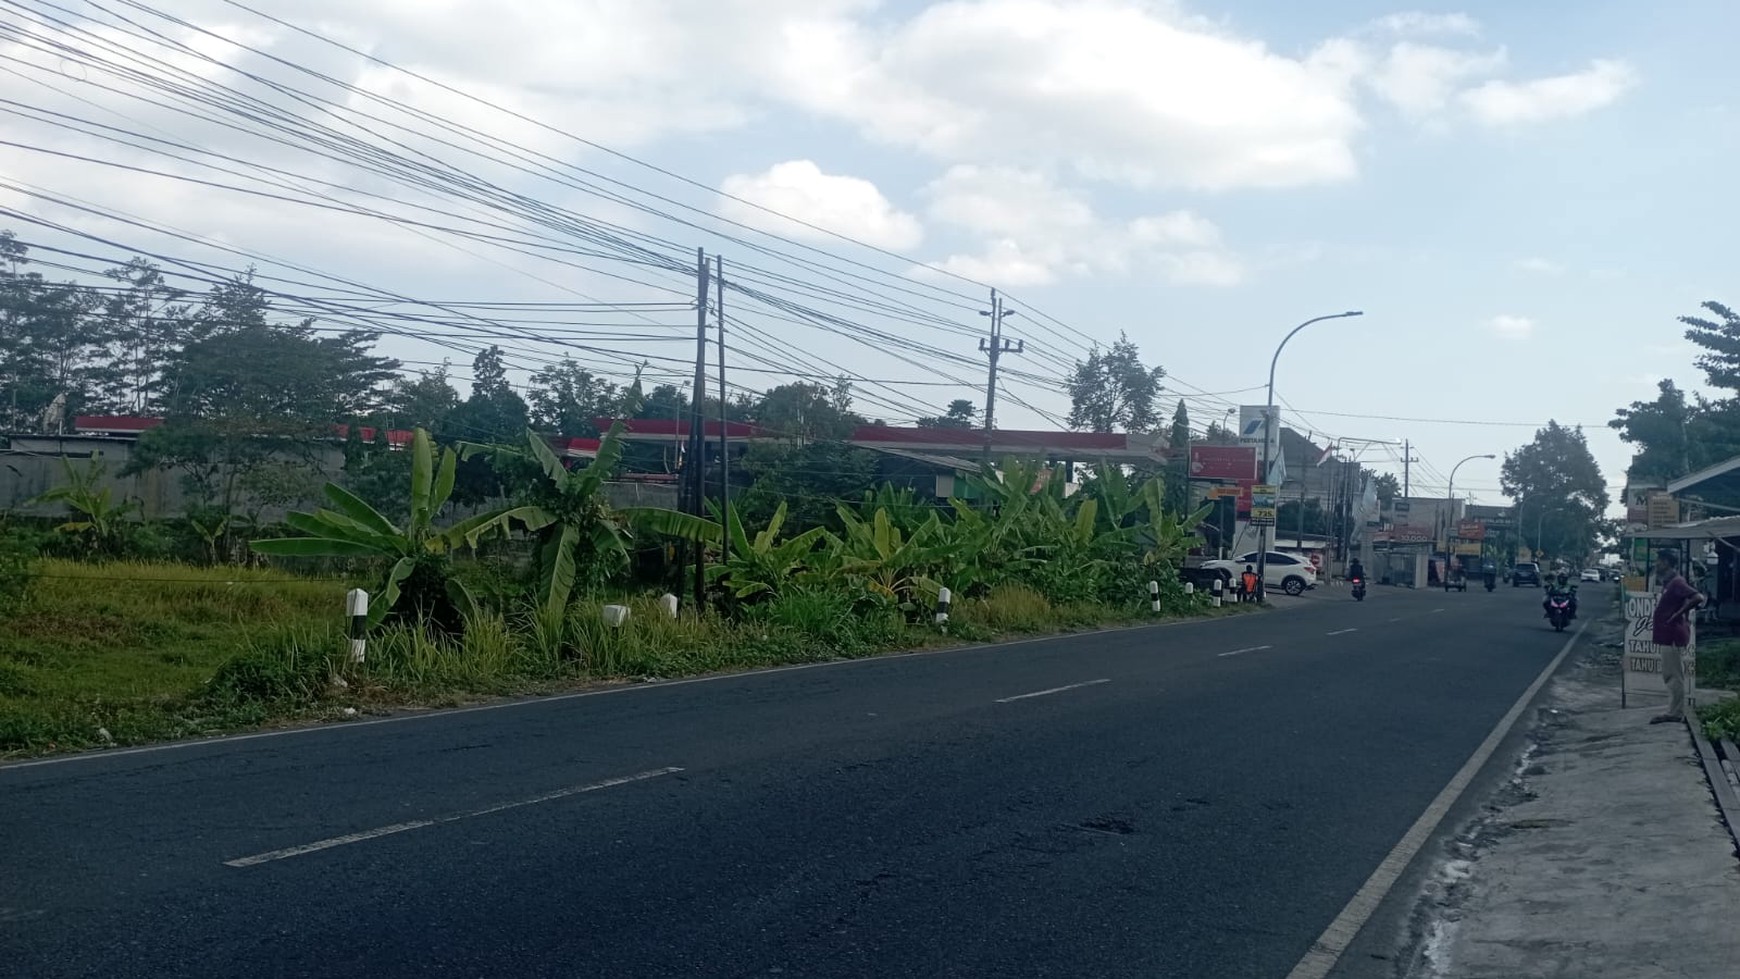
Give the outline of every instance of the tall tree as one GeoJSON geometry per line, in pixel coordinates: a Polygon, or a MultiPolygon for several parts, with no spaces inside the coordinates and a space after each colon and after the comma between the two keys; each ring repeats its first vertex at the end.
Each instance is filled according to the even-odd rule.
{"type": "Polygon", "coordinates": [[[1581,429],[1567,427],[1550,420],[1531,442],[1506,455],[1501,470],[1501,488],[1516,501],[1523,540],[1547,555],[1580,559],[1594,549],[1605,527],[1604,514],[1610,500],[1602,474],[1581,429]]]}
{"type": "Polygon", "coordinates": [[[600,433],[594,419],[613,414],[621,399],[621,391],[615,384],[590,372],[567,356],[558,363],[544,368],[533,374],[529,400],[533,427],[543,431],[577,437],[597,437],[600,433]]]}
{"type": "Polygon", "coordinates": [[[103,313],[115,352],[109,400],[126,413],[142,414],[163,409],[160,383],[163,367],[183,343],[192,309],[182,301],[186,293],[167,284],[159,267],[143,258],[135,258],[124,265],[107,270],[104,275],[121,284],[109,297],[103,313]]]}
{"type": "Polygon", "coordinates": [[[972,429],[975,425],[977,407],[968,399],[954,399],[947,407],[944,414],[939,416],[925,416],[917,418],[915,423],[918,427],[931,428],[972,429]]]}
{"type": "Polygon", "coordinates": [[[1154,430],[1160,422],[1154,406],[1165,371],[1159,366],[1149,368],[1142,363],[1137,346],[1121,333],[1119,340],[1104,352],[1094,346],[1086,360],[1077,362],[1067,382],[1073,406],[1068,420],[1072,428],[1101,432],[1125,431],[1145,432],[1154,430]]]}
{"type": "Polygon", "coordinates": [[[93,290],[75,283],[52,283],[24,267],[29,265],[28,250],[9,232],[0,232],[0,422],[9,429],[29,431],[62,428],[66,419],[76,413],[107,409],[108,374],[111,359],[97,313],[102,302],[93,290]]]}
{"type": "Polygon", "coordinates": [[[1168,442],[1169,459],[1166,471],[1165,498],[1167,509],[1174,513],[1183,514],[1189,509],[1190,502],[1189,483],[1190,468],[1189,455],[1192,440],[1188,410],[1184,400],[1180,398],[1175,410],[1168,442]]]}
{"type": "Polygon", "coordinates": [[[798,382],[778,386],[765,392],[756,407],[752,418],[756,423],[777,433],[800,440],[845,440],[856,426],[865,424],[865,420],[853,411],[850,385],[842,380],[831,388],[822,384],[798,382]]]}
{"type": "Polygon", "coordinates": [[[444,362],[434,370],[419,373],[415,379],[401,377],[396,381],[387,397],[387,419],[390,426],[403,429],[423,428],[429,431],[443,431],[449,416],[460,403],[459,395],[448,380],[448,365],[444,362]]]}
{"type": "MultiPolygon", "coordinates": [[[[522,440],[529,423],[529,411],[525,402],[511,387],[500,348],[493,345],[477,353],[472,366],[472,387],[469,397],[449,413],[440,434],[443,439],[481,444],[507,445],[522,440]]],[[[452,500],[471,507],[506,494],[506,487],[500,475],[485,458],[478,456],[459,463],[452,500]]]]}
{"type": "Polygon", "coordinates": [[[1381,503],[1388,503],[1401,495],[1401,487],[1399,479],[1392,473],[1385,472],[1375,475],[1375,494],[1381,503]]]}
{"type": "Polygon", "coordinates": [[[1676,478],[1691,470],[1691,456],[1688,432],[1692,411],[1684,395],[1670,378],[1658,382],[1658,396],[1650,402],[1638,401],[1617,410],[1616,417],[1607,424],[1619,432],[1621,439],[1637,447],[1628,474],[1640,477],[1676,478]]]}
{"type": "Polygon", "coordinates": [[[1708,301],[1700,305],[1712,318],[1693,316],[1680,316],[1679,321],[1687,327],[1685,338],[1707,351],[1694,362],[1704,371],[1711,386],[1740,393],[1740,315],[1719,302],[1708,301]]]}

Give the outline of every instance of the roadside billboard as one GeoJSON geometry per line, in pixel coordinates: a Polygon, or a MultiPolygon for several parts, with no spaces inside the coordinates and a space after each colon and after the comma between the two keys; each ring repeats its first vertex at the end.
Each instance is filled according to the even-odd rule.
{"type": "Polygon", "coordinates": [[[1257,448],[1249,446],[1204,446],[1192,445],[1189,451],[1189,474],[1191,479],[1216,480],[1249,480],[1256,478],[1257,458],[1257,448]]]}
{"type": "Polygon", "coordinates": [[[1484,522],[1479,520],[1463,520],[1458,523],[1456,536],[1465,541],[1484,541],[1486,534],[1486,526],[1484,522]]]}

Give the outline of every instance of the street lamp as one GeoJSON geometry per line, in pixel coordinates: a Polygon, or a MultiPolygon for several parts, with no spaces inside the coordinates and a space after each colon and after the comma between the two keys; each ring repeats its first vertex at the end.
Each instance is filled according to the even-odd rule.
{"type": "MultiPolygon", "coordinates": [[[[1278,441],[1278,432],[1275,427],[1274,396],[1275,374],[1279,356],[1289,341],[1303,329],[1315,323],[1327,320],[1363,316],[1363,311],[1349,311],[1312,318],[1301,323],[1286,334],[1276,349],[1271,361],[1264,407],[1262,467],[1258,477],[1266,484],[1270,476],[1270,447],[1272,435],[1278,441]]],[[[1259,603],[1266,601],[1266,556],[1270,545],[1269,526],[1265,524],[1260,531],[1257,564],[1257,599],[1259,603]]]]}
{"type": "Polygon", "coordinates": [[[1462,464],[1477,459],[1493,460],[1498,457],[1494,454],[1474,454],[1459,461],[1453,466],[1448,480],[1447,497],[1447,505],[1445,513],[1445,523],[1446,563],[1444,568],[1445,580],[1448,581],[1449,566],[1452,556],[1450,542],[1452,538],[1450,530],[1454,515],[1454,482],[1456,474],[1462,464]]]}

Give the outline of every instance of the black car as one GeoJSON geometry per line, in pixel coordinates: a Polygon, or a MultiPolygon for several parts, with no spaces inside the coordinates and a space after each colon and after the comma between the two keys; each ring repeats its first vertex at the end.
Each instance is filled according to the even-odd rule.
{"type": "Polygon", "coordinates": [[[1538,564],[1531,562],[1520,562],[1514,565],[1511,575],[1511,582],[1513,587],[1520,587],[1525,584],[1536,587],[1540,587],[1542,583],[1538,564]]]}

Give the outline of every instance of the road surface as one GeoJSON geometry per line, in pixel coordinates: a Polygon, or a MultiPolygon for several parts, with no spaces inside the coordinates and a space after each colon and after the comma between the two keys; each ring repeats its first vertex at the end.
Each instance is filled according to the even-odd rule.
{"type": "Polygon", "coordinates": [[[408,719],[0,768],[0,974],[23,976],[858,976],[1285,977],[1566,642],[1541,623],[1538,591],[1452,594],[1377,588],[1363,605],[1329,589],[1262,615],[684,682],[408,719]]]}

